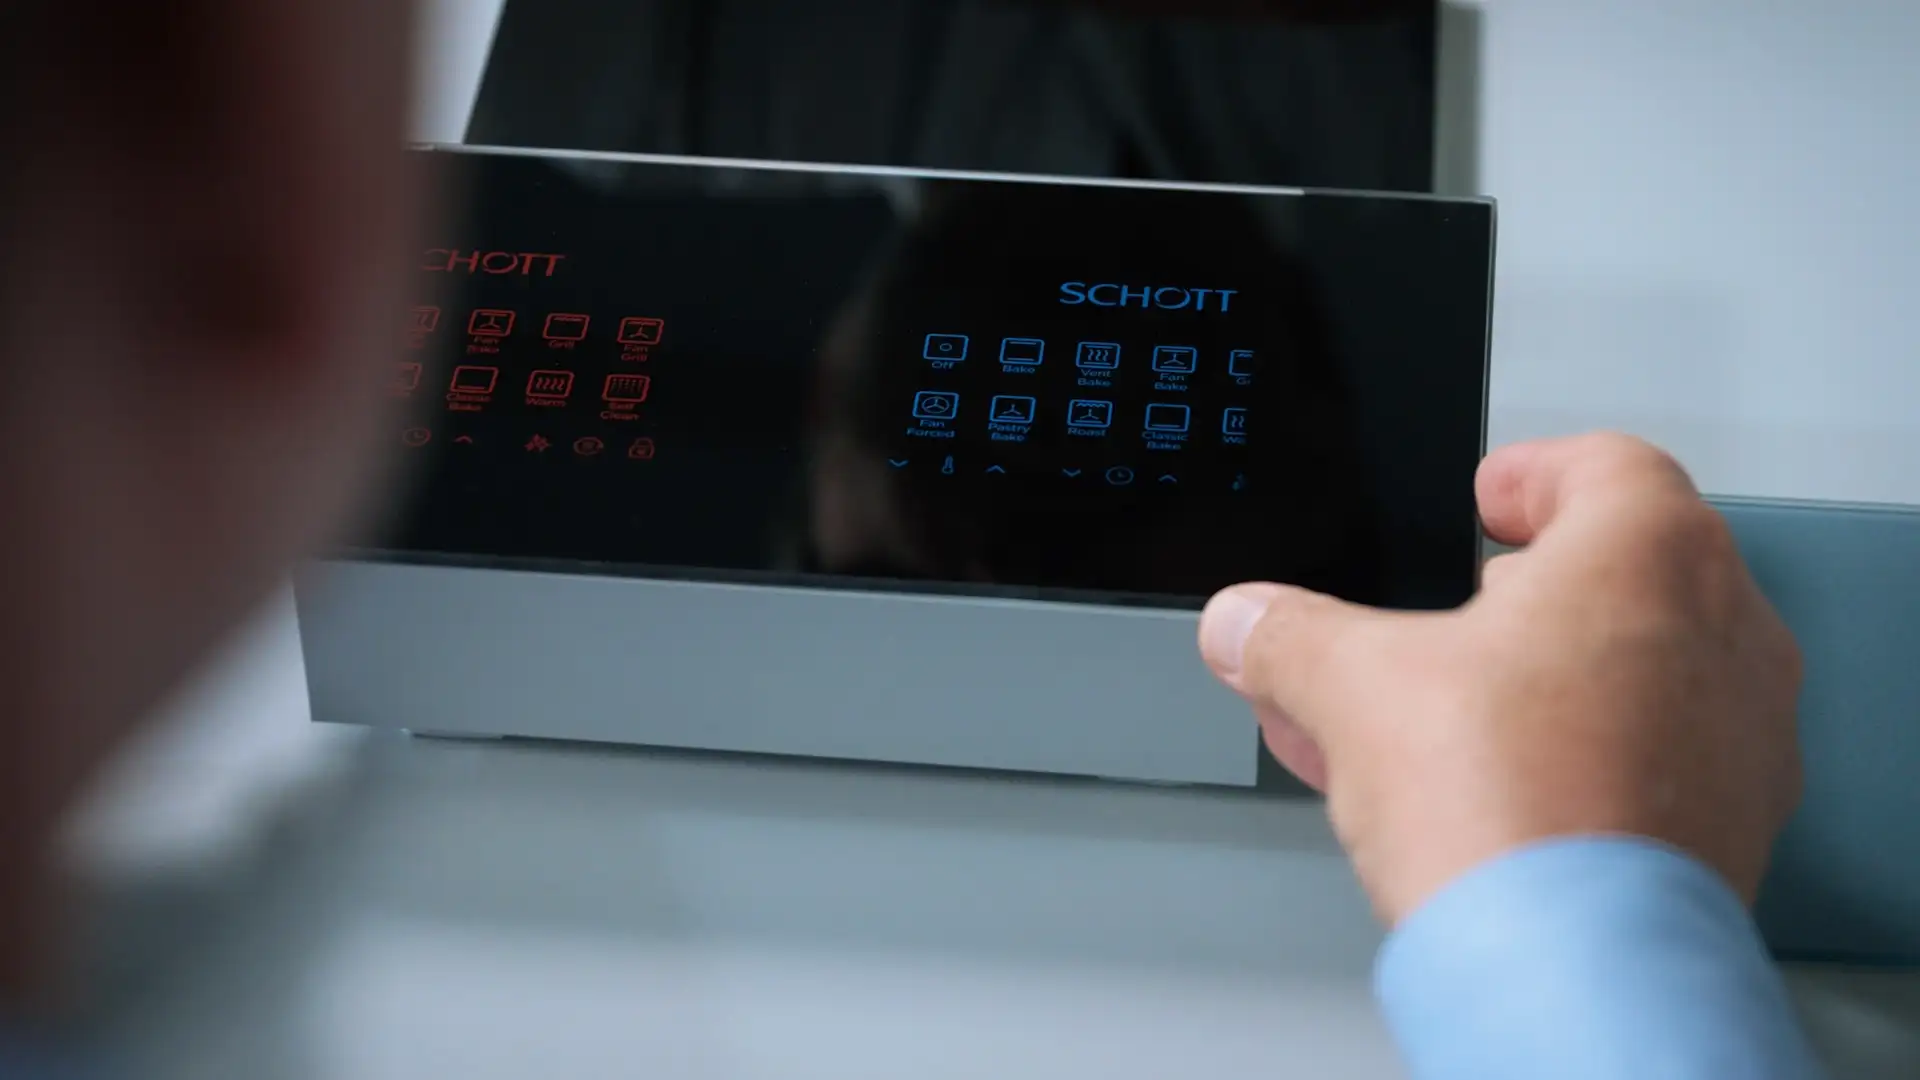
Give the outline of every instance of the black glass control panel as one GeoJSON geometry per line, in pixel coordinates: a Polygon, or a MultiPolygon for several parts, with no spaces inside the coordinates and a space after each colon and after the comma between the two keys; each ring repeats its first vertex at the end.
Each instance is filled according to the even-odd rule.
{"type": "Polygon", "coordinates": [[[392,391],[408,405],[395,439],[417,467],[407,507],[371,555],[572,571],[1192,606],[1217,587],[1246,578],[1296,582],[1366,602],[1406,607],[1450,606],[1471,593],[1477,547],[1471,485],[1483,438],[1493,212],[1484,204],[1413,197],[1309,194],[518,155],[481,151],[422,151],[457,213],[419,256],[416,297],[392,391]]]}

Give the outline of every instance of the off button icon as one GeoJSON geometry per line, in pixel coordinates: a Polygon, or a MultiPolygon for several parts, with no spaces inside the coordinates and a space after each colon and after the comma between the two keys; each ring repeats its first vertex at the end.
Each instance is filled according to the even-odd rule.
{"type": "Polygon", "coordinates": [[[928,334],[923,345],[923,358],[932,361],[965,361],[968,352],[969,340],[968,336],[955,334],[928,334]]]}

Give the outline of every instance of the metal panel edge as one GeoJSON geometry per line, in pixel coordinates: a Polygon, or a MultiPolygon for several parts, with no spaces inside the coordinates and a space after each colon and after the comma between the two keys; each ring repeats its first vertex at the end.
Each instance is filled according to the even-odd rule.
{"type": "Polygon", "coordinates": [[[1142,781],[1248,786],[1256,782],[1258,733],[1244,704],[1214,681],[1197,657],[1195,613],[1027,601],[757,586],[378,563],[334,562],[314,565],[299,577],[297,593],[315,719],[454,734],[502,735],[1093,776],[1142,781]]]}

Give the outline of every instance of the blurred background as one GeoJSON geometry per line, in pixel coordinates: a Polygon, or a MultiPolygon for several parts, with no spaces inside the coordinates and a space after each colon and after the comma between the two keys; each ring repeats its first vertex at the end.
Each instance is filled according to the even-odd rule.
{"type": "MultiPolygon", "coordinates": [[[[1077,784],[465,743],[376,743],[307,721],[296,626],[284,601],[261,614],[121,764],[73,829],[73,862],[93,898],[83,1025],[144,1075],[210,1077],[590,1076],[1001,1075],[1398,1075],[1365,984],[1377,931],[1313,805],[1077,784]]],[[[425,37],[416,132],[424,139],[1488,193],[1501,199],[1491,427],[1493,443],[1610,425],[1672,448],[1709,492],[1920,504],[1920,331],[1906,311],[1920,284],[1920,154],[1910,139],[1920,8],[1902,0],[1498,1],[1433,5],[1042,3],[818,4],[435,0],[425,37]]],[[[1913,977],[1798,968],[1792,982],[1818,1039],[1847,1076],[1913,1076],[1920,1062],[1920,986],[1913,977]]]]}
{"type": "Polygon", "coordinates": [[[1438,7],[1429,0],[1379,0],[1331,4],[1284,0],[725,0],[649,0],[639,3],[563,0],[555,3],[508,3],[466,135],[474,143],[1033,173],[1413,191],[1431,190],[1438,7]]]}

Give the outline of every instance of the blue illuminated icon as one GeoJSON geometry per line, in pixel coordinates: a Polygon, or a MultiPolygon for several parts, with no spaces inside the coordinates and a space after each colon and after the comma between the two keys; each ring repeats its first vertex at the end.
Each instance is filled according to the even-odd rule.
{"type": "Polygon", "coordinates": [[[1229,353],[1228,370],[1229,376],[1240,377],[1250,377],[1254,374],[1255,360],[1255,355],[1252,350],[1244,349],[1236,349],[1229,353]]]}
{"type": "Polygon", "coordinates": [[[923,348],[923,358],[930,360],[960,361],[966,359],[969,343],[969,336],[953,334],[930,334],[926,336],[923,348]]]}
{"type": "Polygon", "coordinates": [[[1190,422],[1190,407],[1185,405],[1165,404],[1150,404],[1147,408],[1145,426],[1148,432],[1180,433],[1188,430],[1190,422]]]}
{"type": "Polygon", "coordinates": [[[1197,365],[1197,347],[1162,345],[1155,348],[1152,367],[1155,372],[1170,374],[1189,374],[1195,372],[1197,365]]]}
{"type": "Polygon", "coordinates": [[[1244,435],[1246,431],[1246,409],[1238,407],[1224,409],[1222,424],[1222,434],[1230,436],[1244,435]]]}
{"type": "Polygon", "coordinates": [[[947,455],[944,460],[940,471],[944,475],[952,475],[955,471],[955,460],[953,455],[947,455]]]}
{"type": "Polygon", "coordinates": [[[1043,362],[1045,342],[1041,339],[1023,338],[1005,338],[1002,343],[1000,359],[1003,364],[1019,366],[1038,366],[1043,362]]]}
{"type": "Polygon", "coordinates": [[[1131,468],[1124,466],[1115,466],[1108,469],[1105,474],[1106,481],[1113,486],[1124,486],[1129,485],[1135,480],[1135,473],[1131,468]]]}
{"type": "Polygon", "coordinates": [[[1090,428],[1107,428],[1112,424],[1113,403],[1109,401],[1082,399],[1075,399],[1070,402],[1068,412],[1068,426],[1090,428]]]}
{"type": "Polygon", "coordinates": [[[990,420],[996,423],[1019,424],[1031,424],[1034,419],[1036,407],[1036,398],[1028,396],[1011,396],[1003,395],[993,397],[990,406],[990,420]]]}
{"type": "Polygon", "coordinates": [[[1076,364],[1080,369],[1109,371],[1116,369],[1120,365],[1121,347],[1118,343],[1104,342],[1082,342],[1078,345],[1076,364]]]}
{"type": "Polygon", "coordinates": [[[953,419],[957,414],[959,397],[957,393],[945,391],[920,391],[916,395],[912,414],[918,419],[941,421],[953,419]]]}

